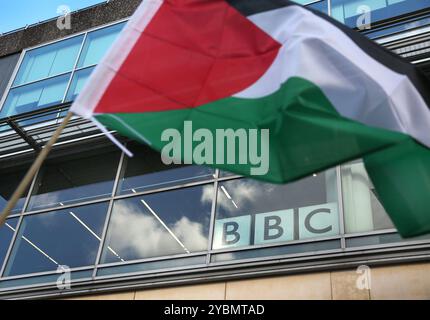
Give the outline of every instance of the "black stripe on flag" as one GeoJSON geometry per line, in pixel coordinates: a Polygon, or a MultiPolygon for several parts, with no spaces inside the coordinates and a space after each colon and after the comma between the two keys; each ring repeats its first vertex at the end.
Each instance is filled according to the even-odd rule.
{"type": "Polygon", "coordinates": [[[416,88],[425,101],[428,107],[430,108],[430,80],[420,69],[402,57],[398,55],[366,37],[359,32],[350,28],[321,12],[307,8],[320,17],[333,24],[341,30],[365,52],[374,59],[386,67],[398,73],[406,75],[416,88]]]}
{"type": "MultiPolygon", "coordinates": [[[[386,67],[396,72],[407,76],[416,88],[425,101],[430,109],[430,80],[421,70],[402,57],[390,51],[373,41],[364,36],[359,32],[348,27],[325,14],[311,8],[303,7],[318,16],[334,25],[343,32],[365,52],[374,59],[386,67]]],[[[287,0],[227,0],[228,3],[244,15],[248,16],[293,5],[302,6],[287,0]]]]}
{"type": "Polygon", "coordinates": [[[244,15],[247,16],[263,12],[277,9],[295,4],[290,1],[284,0],[227,0],[228,3],[235,8],[244,15]]]}

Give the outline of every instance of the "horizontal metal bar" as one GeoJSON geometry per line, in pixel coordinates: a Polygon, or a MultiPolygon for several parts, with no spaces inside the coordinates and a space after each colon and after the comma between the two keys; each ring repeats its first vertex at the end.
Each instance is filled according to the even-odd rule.
{"type": "Polygon", "coordinates": [[[57,110],[61,108],[65,108],[65,109],[71,106],[71,103],[63,103],[57,105],[30,111],[29,112],[21,113],[16,115],[10,116],[0,119],[0,124],[4,123],[6,125],[8,120],[18,121],[22,119],[28,119],[28,116],[29,117],[48,112],[52,110],[57,110]]]}
{"type": "Polygon", "coordinates": [[[344,237],[347,238],[351,238],[367,236],[371,236],[384,234],[397,233],[397,230],[393,228],[389,228],[387,229],[377,230],[373,230],[365,232],[351,233],[345,233],[344,237]]]}
{"type": "Polygon", "coordinates": [[[323,237],[319,237],[308,239],[296,240],[292,241],[275,243],[264,244],[254,245],[250,245],[241,247],[233,248],[217,249],[213,249],[209,251],[212,254],[218,254],[231,253],[254,250],[263,249],[282,247],[288,247],[290,246],[311,243],[319,243],[334,240],[339,240],[342,238],[340,234],[336,236],[323,237]]]}
{"type": "Polygon", "coordinates": [[[21,84],[14,86],[12,84],[12,86],[9,91],[9,92],[12,90],[17,89],[28,86],[45,81],[53,79],[58,77],[58,78],[66,75],[70,75],[72,74],[72,70],[70,70],[65,72],[64,72],[51,76],[44,78],[37,79],[23,84],[21,84]]]}
{"type": "MultiPolygon", "coordinates": [[[[51,271],[42,272],[27,274],[14,276],[10,276],[2,277],[0,282],[14,280],[31,278],[58,274],[57,270],[53,270],[51,271]]],[[[83,266],[85,267],[70,268],[70,270],[73,274],[73,272],[90,270],[94,269],[94,266],[83,266]]]]}
{"type": "Polygon", "coordinates": [[[174,185],[165,187],[145,190],[140,192],[132,193],[128,194],[118,195],[114,197],[114,200],[119,200],[138,197],[141,196],[149,195],[151,194],[164,192],[173,191],[184,188],[188,188],[205,185],[209,184],[213,184],[215,182],[215,178],[211,178],[211,179],[190,182],[190,183],[174,185]]]}
{"type": "Polygon", "coordinates": [[[198,251],[200,252],[185,253],[154,257],[152,258],[146,258],[134,260],[127,261],[123,262],[105,263],[98,264],[97,267],[99,270],[108,268],[125,266],[134,265],[151,262],[160,262],[169,260],[173,260],[187,258],[202,256],[202,257],[207,255],[207,251],[198,251]]]}

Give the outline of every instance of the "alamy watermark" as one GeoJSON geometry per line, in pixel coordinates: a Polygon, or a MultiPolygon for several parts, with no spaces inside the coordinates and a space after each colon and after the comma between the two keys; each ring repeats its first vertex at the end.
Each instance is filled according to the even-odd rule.
{"type": "Polygon", "coordinates": [[[70,290],[71,288],[71,270],[69,266],[64,265],[60,265],[59,267],[58,265],[57,271],[56,273],[61,275],[57,278],[56,286],[57,285],[58,290],[70,290]]]}
{"type": "Polygon", "coordinates": [[[161,141],[167,142],[161,152],[161,156],[163,163],[167,165],[174,164],[220,165],[246,165],[250,167],[249,174],[254,176],[267,174],[269,170],[269,144],[270,140],[269,133],[269,129],[216,129],[215,132],[204,128],[193,130],[193,126],[192,121],[185,121],[182,132],[174,128],[170,128],[163,131],[161,137],[161,141]]]}
{"type": "Polygon", "coordinates": [[[370,290],[371,288],[371,270],[369,266],[364,265],[360,265],[355,272],[359,275],[356,280],[356,285],[357,289],[362,290],[370,290]]]}
{"type": "Polygon", "coordinates": [[[356,25],[359,30],[366,30],[371,29],[371,13],[372,11],[370,7],[366,5],[360,5],[357,9],[356,13],[359,15],[356,22],[356,25]]]}
{"type": "Polygon", "coordinates": [[[71,23],[72,18],[71,17],[71,12],[72,12],[69,6],[65,5],[62,5],[57,8],[57,14],[61,15],[57,18],[57,28],[60,30],[69,30],[72,28],[71,23]]]}

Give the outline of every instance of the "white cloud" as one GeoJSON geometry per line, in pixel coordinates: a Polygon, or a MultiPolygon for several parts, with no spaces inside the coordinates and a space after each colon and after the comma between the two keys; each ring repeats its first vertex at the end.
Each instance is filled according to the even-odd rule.
{"type": "MultiPolygon", "coordinates": [[[[145,215],[141,213],[145,209],[144,205],[140,208],[137,203],[132,204],[122,201],[115,204],[115,211],[111,220],[108,236],[108,245],[120,255],[124,260],[128,256],[137,259],[142,258],[184,253],[186,252],[176,240],[168,232],[157,219],[148,212],[145,215]]],[[[199,223],[191,221],[185,216],[182,216],[170,229],[189,251],[205,250],[207,246],[207,238],[204,234],[204,227],[199,223]]],[[[155,208],[151,208],[158,214],[155,208]]]]}

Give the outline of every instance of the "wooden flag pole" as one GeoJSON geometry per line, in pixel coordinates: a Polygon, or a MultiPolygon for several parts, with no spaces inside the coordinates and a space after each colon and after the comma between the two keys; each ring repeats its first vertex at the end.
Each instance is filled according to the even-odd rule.
{"type": "Polygon", "coordinates": [[[73,115],[70,111],[63,120],[61,124],[56,130],[51,138],[41,151],[23,179],[20,183],[2,212],[0,218],[0,227],[2,227],[10,213],[24,193],[27,189],[36,174],[47,157],[49,153],[53,146],[57,141],[62,132],[69,122],[73,115]]]}

